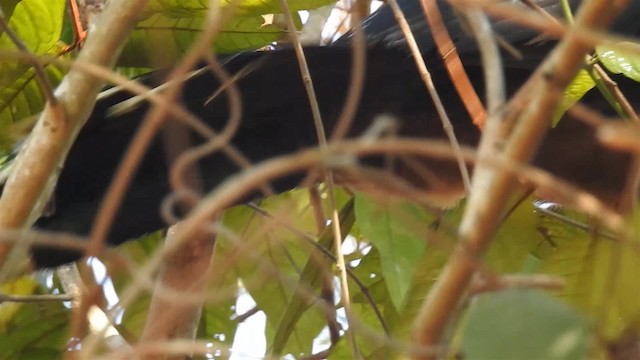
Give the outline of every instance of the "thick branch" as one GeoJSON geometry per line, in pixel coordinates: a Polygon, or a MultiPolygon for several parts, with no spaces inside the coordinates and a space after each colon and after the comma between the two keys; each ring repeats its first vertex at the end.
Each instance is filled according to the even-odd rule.
{"type": "MultiPolygon", "coordinates": [[[[413,336],[416,349],[434,350],[438,347],[441,337],[452,315],[465,294],[475,272],[475,262],[480,259],[492,238],[515,183],[515,177],[512,173],[486,168],[481,165],[476,171],[468,204],[459,231],[460,242],[423,305],[416,320],[413,336]]],[[[549,119],[561,98],[562,90],[568,85],[582,65],[584,57],[592,47],[585,44],[570,31],[543,64],[529,82],[537,85],[528,107],[524,109],[514,130],[506,144],[504,155],[507,159],[517,162],[528,162],[549,127],[549,119]]],[[[612,21],[615,15],[625,7],[627,1],[592,0],[585,1],[577,17],[577,24],[588,27],[602,28],[612,21]]],[[[414,359],[434,359],[436,354],[432,351],[416,351],[414,359]]],[[[483,141],[479,151],[480,157],[493,152],[491,143],[483,141]]],[[[531,91],[531,84],[523,86],[531,91]]],[[[515,97],[524,96],[522,92],[515,97]]]]}
{"type": "MultiPolygon", "coordinates": [[[[32,132],[28,141],[16,159],[14,170],[6,183],[0,202],[0,229],[9,229],[26,228],[36,220],[50,196],[62,162],[69,150],[77,134],[89,116],[94,105],[95,99],[103,84],[102,80],[88,75],[82,71],[72,68],[55,92],[60,106],[52,107],[49,103],[45,108],[32,132]]],[[[139,15],[146,5],[146,0],[111,0],[77,60],[109,68],[113,67],[127,38],[139,15]]],[[[7,242],[0,245],[0,265],[4,263],[11,248],[7,242]]],[[[7,274],[1,273],[0,279],[7,274]]]]}
{"type": "MultiPolygon", "coordinates": [[[[141,342],[176,339],[194,339],[206,293],[207,283],[209,278],[214,239],[212,234],[201,232],[166,257],[159,275],[154,292],[141,342]],[[194,295],[198,301],[187,301],[185,297],[170,296],[164,289],[171,289],[173,294],[180,293],[194,295]]],[[[145,359],[159,359],[170,358],[166,355],[153,354],[145,357],[145,359]]],[[[170,229],[166,242],[171,242],[175,226],[170,229]]]]}

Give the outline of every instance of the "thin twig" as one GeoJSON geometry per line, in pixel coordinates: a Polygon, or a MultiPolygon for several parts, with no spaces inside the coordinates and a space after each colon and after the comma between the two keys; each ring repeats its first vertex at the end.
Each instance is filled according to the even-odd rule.
{"type": "MultiPolygon", "coordinates": [[[[274,221],[278,224],[283,226],[294,233],[301,238],[306,240],[310,244],[316,248],[320,252],[334,263],[337,262],[335,255],[317,243],[315,238],[311,237],[303,232],[298,230],[295,225],[279,217],[274,216],[264,209],[254,204],[249,204],[257,213],[274,221]]],[[[356,275],[348,265],[346,268],[348,276],[355,282],[358,288],[367,300],[386,335],[389,335],[389,328],[385,321],[383,316],[370,293],[367,287],[356,275]]]]}
{"type": "MultiPolygon", "coordinates": [[[[312,79],[300,40],[295,31],[295,24],[286,0],[280,0],[280,6],[284,15],[289,31],[289,37],[293,45],[299,65],[303,82],[308,98],[320,149],[327,149],[327,139],[312,79]]],[[[334,244],[337,260],[337,266],[340,274],[341,284],[341,297],[348,321],[352,316],[350,295],[347,278],[346,265],[342,251],[342,237],[338,211],[336,204],[333,174],[329,170],[325,175],[332,216],[331,226],[334,232],[334,244]]],[[[364,69],[358,69],[353,77],[358,82],[351,82],[348,98],[359,98],[364,69]]],[[[350,121],[355,113],[357,106],[347,103],[339,123],[345,129],[337,129],[346,132],[350,121]]],[[[355,66],[363,66],[364,62],[356,65],[356,61],[364,61],[364,42],[362,41],[358,44],[354,44],[356,51],[352,61],[355,66]]],[[[348,335],[351,347],[351,351],[354,359],[360,359],[361,355],[357,345],[356,336],[352,331],[348,335]]],[[[360,27],[359,23],[360,18],[355,11],[356,29],[360,27]]],[[[343,135],[337,132],[337,136],[343,135]]]]}
{"type": "Polygon", "coordinates": [[[71,301],[76,300],[74,296],[64,294],[60,295],[27,295],[29,296],[6,294],[0,293],[0,303],[6,302],[21,303],[29,303],[52,302],[60,302],[71,301]]]}
{"type": "MultiPolygon", "coordinates": [[[[271,159],[228,179],[205,197],[183,222],[183,226],[179,227],[174,236],[174,241],[155,254],[141,267],[137,270],[130,286],[121,293],[121,306],[127,307],[144,285],[144,279],[148,279],[162,260],[164,252],[170,252],[188,239],[192,238],[194,230],[202,228],[203,224],[209,223],[212,215],[233,204],[245,196],[246,192],[257,187],[262,183],[288,174],[302,171],[319,166],[346,166],[339,159],[346,154],[362,156],[378,154],[410,154],[426,156],[436,156],[449,159],[453,157],[450,146],[444,143],[425,140],[388,139],[373,143],[369,142],[355,141],[329,144],[328,152],[316,149],[304,150],[297,153],[271,159]]],[[[624,219],[604,206],[596,199],[557,179],[551,180],[548,174],[538,170],[501,159],[482,159],[524,178],[535,185],[552,186],[572,198],[590,214],[599,219],[623,239],[629,239],[623,226],[624,219]]],[[[464,148],[462,153],[467,161],[475,160],[472,149],[464,148]]],[[[298,285],[295,278],[288,284],[292,289],[298,285]]],[[[276,273],[279,279],[283,278],[276,273]]]]}
{"type": "MultiPolygon", "coordinates": [[[[453,126],[446,112],[446,110],[436,89],[431,76],[423,60],[418,46],[407,21],[398,5],[396,0],[389,0],[388,3],[393,12],[396,19],[406,39],[420,75],[427,88],[436,108],[436,110],[448,139],[452,145],[454,153],[460,155],[460,145],[456,137],[453,126]]],[[[456,158],[466,191],[470,191],[470,178],[468,169],[461,156],[456,158]]]]}
{"type": "MultiPolygon", "coordinates": [[[[422,8],[439,53],[446,68],[450,78],[464,105],[473,123],[480,128],[484,127],[486,119],[487,113],[463,66],[461,59],[444,23],[438,6],[435,0],[420,0],[422,8]]],[[[483,44],[479,43],[480,47],[483,44]]]]}

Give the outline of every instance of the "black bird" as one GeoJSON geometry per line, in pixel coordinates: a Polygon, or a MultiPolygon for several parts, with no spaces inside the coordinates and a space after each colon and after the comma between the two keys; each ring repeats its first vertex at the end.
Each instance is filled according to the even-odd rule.
{"type": "MultiPolygon", "coordinates": [[[[317,138],[294,52],[290,48],[268,52],[249,52],[237,54],[224,59],[226,71],[232,74],[247,71],[236,81],[242,96],[242,122],[232,142],[253,163],[318,144],[317,138]]],[[[124,152],[148,107],[142,106],[131,112],[113,117],[106,116],[109,108],[129,98],[130,94],[119,92],[98,102],[87,124],[82,130],[67,159],[55,190],[55,214],[38,220],[36,228],[87,235],[107,187],[124,152]]],[[[369,44],[364,89],[350,136],[361,134],[378,114],[391,114],[399,120],[399,134],[414,137],[445,138],[431,100],[422,83],[388,8],[384,7],[365,20],[365,33],[369,44]]],[[[535,161],[538,165],[610,201],[618,196],[626,180],[628,156],[602,147],[594,139],[593,130],[577,121],[566,119],[548,137],[535,161]]],[[[110,244],[116,244],[166,226],[159,214],[160,202],[171,191],[167,176],[169,168],[162,140],[156,139],[148,150],[118,213],[108,239],[110,244]]],[[[333,46],[306,48],[306,54],[325,125],[330,133],[342,108],[350,80],[351,52],[348,34],[333,46]]],[[[421,45],[421,50],[434,75],[434,80],[453,121],[458,138],[465,144],[476,144],[480,133],[471,122],[442,65],[417,0],[400,0],[421,45]]],[[[528,44],[540,34],[505,21],[494,21],[495,32],[524,51],[527,56],[523,61],[507,59],[505,68],[509,91],[513,93],[529,76],[533,68],[547,53],[552,43],[528,44]]],[[[225,93],[210,101],[210,97],[219,88],[219,81],[208,71],[185,82],[182,105],[218,131],[225,125],[229,112],[225,93]]],[[[465,32],[452,8],[444,0],[438,2],[449,31],[457,46],[471,80],[481,95],[483,91],[482,73],[474,40],[465,32]]],[[[217,153],[199,163],[205,189],[211,189],[239,169],[224,155],[217,153]]],[[[431,191],[462,190],[462,185],[456,165],[451,163],[429,163],[430,169],[445,180],[446,188],[431,184],[431,191]]],[[[76,259],[80,254],[54,249],[34,248],[34,261],[38,267],[51,267],[76,259]]],[[[640,2],[632,2],[631,7],[616,22],[614,29],[628,35],[637,35],[640,25],[634,18],[640,14],[640,2]]],[[[593,91],[583,101],[611,114],[600,95],[593,91]]],[[[299,183],[300,176],[280,180],[273,185],[276,191],[291,189],[299,183]]],[[[536,2],[555,16],[561,16],[559,1],[540,0],[536,2]]],[[[621,78],[623,89],[638,92],[638,88],[621,78]]],[[[151,83],[151,76],[140,81],[151,83]]]]}

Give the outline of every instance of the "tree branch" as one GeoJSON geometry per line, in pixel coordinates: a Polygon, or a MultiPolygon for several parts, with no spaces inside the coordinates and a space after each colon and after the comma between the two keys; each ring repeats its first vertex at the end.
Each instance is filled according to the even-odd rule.
{"type": "MultiPolygon", "coordinates": [[[[211,260],[213,252],[214,236],[206,232],[201,232],[166,257],[155,287],[140,345],[147,341],[159,341],[173,339],[194,339],[204,302],[210,272],[211,260]],[[169,288],[173,294],[179,293],[188,294],[196,299],[188,301],[182,296],[171,296],[162,290],[169,288]]],[[[147,359],[167,358],[166,354],[154,354],[143,357],[147,359]]],[[[178,224],[170,229],[165,241],[171,242],[175,228],[178,224]]],[[[182,354],[181,358],[191,354],[182,354]]]]}
{"type": "MultiPolygon", "coordinates": [[[[50,196],[61,165],[80,129],[88,118],[93,108],[96,96],[104,84],[102,80],[72,67],[54,93],[59,102],[58,106],[47,104],[28,140],[16,159],[14,169],[7,181],[0,202],[0,229],[16,229],[29,227],[36,220],[50,196]]],[[[143,0],[112,0],[89,38],[76,61],[90,63],[109,68],[113,67],[128,36],[147,1],[143,0]]],[[[12,247],[7,243],[1,243],[0,248],[0,265],[4,264],[12,247]]],[[[5,279],[12,266],[3,266],[0,276],[0,280],[5,279]]]]}
{"type": "MultiPolygon", "coordinates": [[[[495,232],[505,206],[516,183],[514,174],[500,169],[490,169],[480,165],[476,171],[485,173],[474,177],[471,194],[459,230],[460,241],[420,310],[413,330],[413,340],[417,350],[422,349],[429,350],[436,349],[450,318],[467,291],[476,269],[474,262],[481,258],[495,232]]],[[[549,127],[549,119],[561,98],[562,91],[575,76],[591,46],[584,44],[574,32],[570,31],[535,73],[530,80],[515,97],[512,102],[517,101],[524,97],[531,96],[528,106],[522,111],[507,113],[512,119],[519,118],[503,152],[505,158],[517,163],[529,161],[538,145],[549,127]]],[[[616,14],[625,8],[627,1],[590,0],[584,2],[576,20],[577,25],[589,27],[602,28],[611,22],[616,14]]],[[[479,152],[480,158],[494,151],[492,142],[481,141],[479,152]]],[[[413,354],[414,359],[435,359],[437,354],[432,351],[417,352],[413,354]]],[[[512,122],[506,116],[501,121],[512,122]]]]}

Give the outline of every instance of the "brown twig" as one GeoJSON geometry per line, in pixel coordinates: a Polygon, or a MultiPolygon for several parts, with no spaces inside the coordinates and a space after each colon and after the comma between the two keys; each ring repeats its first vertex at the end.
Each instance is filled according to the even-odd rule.
{"type": "MultiPolygon", "coordinates": [[[[245,171],[228,179],[206,196],[200,204],[183,221],[190,226],[184,226],[177,230],[175,236],[180,239],[187,238],[201,224],[207,223],[213,214],[235,203],[260,182],[319,166],[327,166],[337,168],[349,166],[339,160],[345,153],[360,156],[379,154],[410,154],[449,159],[453,157],[450,146],[442,142],[399,138],[400,139],[386,139],[373,143],[358,141],[349,141],[330,144],[327,153],[316,149],[303,150],[298,153],[274,158],[256,165],[249,171],[245,171]]],[[[553,177],[546,172],[522,165],[509,159],[483,158],[480,160],[513,174],[517,174],[527,181],[537,186],[555,188],[582,210],[601,220],[603,224],[610,227],[614,231],[624,234],[623,217],[609,209],[593,196],[579,190],[565,182],[553,177]]],[[[476,160],[475,152],[468,148],[462,148],[462,155],[465,160],[472,161],[476,160]]]]}
{"type": "MultiPolygon", "coordinates": [[[[192,238],[194,229],[200,229],[205,224],[210,223],[212,216],[245,196],[246,192],[256,188],[262,183],[290,173],[302,171],[319,166],[333,166],[340,168],[346,165],[339,159],[345,154],[364,156],[378,154],[412,154],[424,156],[435,156],[448,159],[452,158],[451,147],[447,144],[425,140],[393,139],[386,139],[374,143],[358,141],[329,144],[328,152],[315,149],[305,150],[298,153],[272,159],[259,164],[227,180],[205,197],[183,222],[183,226],[179,227],[174,235],[174,241],[162,249],[163,252],[170,252],[188,239],[192,238]]],[[[614,232],[621,234],[620,239],[627,239],[623,226],[624,222],[622,217],[608,209],[592,196],[580,191],[564,182],[553,179],[547,174],[538,170],[502,159],[489,159],[483,158],[482,161],[517,174],[535,185],[555,188],[584,208],[586,212],[601,220],[603,224],[611,227],[614,232]]],[[[145,285],[144,279],[148,279],[162,260],[164,253],[155,253],[136,273],[131,285],[121,293],[121,304],[124,308],[129,305],[136,295],[145,285]]],[[[475,161],[474,152],[467,148],[463,148],[463,155],[467,161],[475,161]]],[[[293,289],[298,284],[294,279],[287,284],[293,289]]],[[[282,279],[277,272],[272,275],[282,279]]],[[[271,274],[265,270],[265,274],[271,274]]]]}
{"type": "MultiPolygon", "coordinates": [[[[364,84],[366,69],[366,43],[361,23],[363,16],[361,6],[355,6],[351,13],[353,25],[353,39],[352,44],[353,54],[351,60],[351,77],[347,94],[344,101],[344,106],[338,119],[335,127],[331,136],[332,140],[340,139],[347,135],[357,111],[364,84]]],[[[356,4],[367,3],[367,0],[358,0],[356,4]]]]}
{"type": "Polygon", "coordinates": [[[464,69],[463,65],[456,49],[446,27],[443,23],[439,8],[435,0],[420,0],[423,10],[430,28],[439,53],[444,63],[450,78],[462,100],[467,111],[474,124],[481,128],[483,127],[487,116],[487,112],[464,69]]]}
{"type": "MultiPolygon", "coordinates": [[[[446,110],[438,93],[430,73],[427,68],[423,60],[418,46],[407,21],[398,5],[396,0],[389,0],[388,3],[393,13],[396,20],[406,39],[420,75],[432,99],[446,135],[453,148],[455,154],[459,154],[460,150],[460,145],[456,137],[453,126],[447,114],[446,110]]],[[[457,160],[460,171],[466,191],[468,192],[470,188],[470,179],[469,172],[460,155],[457,160]]]]}
{"type": "MultiPolygon", "coordinates": [[[[223,130],[216,136],[211,138],[208,142],[204,144],[185,151],[177,157],[170,171],[170,179],[173,191],[178,192],[190,191],[197,195],[189,205],[192,206],[199,199],[199,195],[202,189],[190,189],[188,182],[190,178],[188,170],[197,168],[197,162],[206,156],[211,155],[228,144],[240,125],[242,113],[242,105],[240,92],[237,86],[211,53],[205,56],[214,75],[219,78],[221,84],[229,85],[224,87],[228,95],[229,110],[229,118],[223,130]]],[[[267,187],[267,192],[272,190],[267,187]]]]}
{"type": "MultiPolygon", "coordinates": [[[[289,31],[289,37],[292,43],[299,65],[303,83],[306,90],[320,149],[327,149],[327,141],[326,134],[309,69],[300,40],[295,31],[295,24],[286,0],[280,0],[280,6],[285,18],[289,31]]],[[[339,215],[336,205],[333,174],[329,170],[325,175],[325,181],[327,185],[332,219],[331,225],[334,232],[334,246],[337,260],[336,265],[339,271],[341,284],[341,297],[348,320],[352,317],[351,304],[346,265],[342,251],[342,238],[339,215]]],[[[352,64],[360,67],[354,72],[348,95],[348,100],[358,100],[360,96],[362,83],[364,75],[364,40],[354,43],[355,49],[352,64]]],[[[341,132],[346,132],[357,108],[355,104],[346,103],[338,123],[341,128],[337,128],[336,136],[342,136],[341,132]]],[[[352,354],[355,359],[360,359],[361,355],[358,348],[355,334],[351,331],[348,335],[352,354]]],[[[360,16],[356,10],[354,16],[356,23],[356,32],[359,28],[360,16]]],[[[363,37],[359,31],[356,36],[363,37]]]]}

